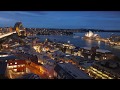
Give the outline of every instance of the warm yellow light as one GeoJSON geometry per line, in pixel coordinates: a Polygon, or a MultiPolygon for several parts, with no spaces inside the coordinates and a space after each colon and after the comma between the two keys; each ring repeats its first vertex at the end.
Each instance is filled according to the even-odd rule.
{"type": "Polygon", "coordinates": [[[91,71],[97,75],[98,76],[102,77],[103,79],[105,78],[108,79],[106,78],[110,79],[114,79],[113,78],[108,76],[108,75],[105,74],[100,71],[99,71],[96,69],[92,67],[90,67],[89,71],[91,71]]]}

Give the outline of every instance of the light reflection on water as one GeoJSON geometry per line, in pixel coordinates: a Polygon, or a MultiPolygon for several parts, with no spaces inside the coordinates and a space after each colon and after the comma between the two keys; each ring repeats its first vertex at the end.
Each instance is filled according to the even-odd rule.
{"type": "Polygon", "coordinates": [[[88,47],[92,47],[92,43],[95,43],[91,40],[85,40],[86,46],[88,47]]]}
{"type": "MultiPolygon", "coordinates": [[[[120,57],[120,49],[114,48],[111,46],[110,46],[103,42],[91,40],[83,40],[82,37],[86,34],[84,33],[75,33],[75,36],[80,36],[78,38],[74,38],[74,36],[70,35],[72,36],[65,36],[51,35],[39,35],[40,41],[44,41],[47,37],[48,38],[53,41],[60,42],[68,43],[66,42],[71,41],[69,42],[76,46],[82,47],[86,47],[99,46],[100,49],[106,49],[111,51],[115,54],[120,57]]],[[[103,38],[109,38],[112,33],[110,32],[97,32],[97,34],[98,34],[103,38]]],[[[119,35],[120,35],[120,33],[113,33],[119,35]]]]}

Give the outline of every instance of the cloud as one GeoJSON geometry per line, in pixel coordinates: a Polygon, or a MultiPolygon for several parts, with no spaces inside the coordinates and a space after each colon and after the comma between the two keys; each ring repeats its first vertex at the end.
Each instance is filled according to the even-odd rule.
{"type": "Polygon", "coordinates": [[[22,17],[22,16],[27,17],[35,17],[40,16],[35,13],[22,11],[20,12],[21,11],[17,12],[14,12],[14,14],[15,14],[22,17]]]}
{"type": "Polygon", "coordinates": [[[7,22],[16,21],[14,19],[10,19],[2,17],[0,17],[0,22],[7,22]]]}
{"type": "Polygon", "coordinates": [[[120,12],[110,12],[104,11],[106,12],[96,11],[0,11],[0,24],[4,24],[8,25],[12,24],[13,26],[17,21],[21,21],[25,27],[31,27],[29,26],[36,27],[42,27],[40,26],[49,27],[58,27],[75,28],[87,27],[102,28],[100,27],[109,28],[120,28],[120,12]]]}

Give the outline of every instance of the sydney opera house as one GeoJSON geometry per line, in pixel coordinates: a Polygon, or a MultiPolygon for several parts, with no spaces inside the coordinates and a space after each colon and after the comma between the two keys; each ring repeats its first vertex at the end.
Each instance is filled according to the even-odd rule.
{"type": "Polygon", "coordinates": [[[90,31],[88,32],[87,32],[83,38],[86,39],[95,39],[101,37],[97,34],[95,34],[91,31],[90,31]]]}

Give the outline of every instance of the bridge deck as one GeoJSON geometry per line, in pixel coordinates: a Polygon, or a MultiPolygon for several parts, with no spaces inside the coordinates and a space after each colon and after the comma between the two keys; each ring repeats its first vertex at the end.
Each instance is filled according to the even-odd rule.
{"type": "MultiPolygon", "coordinates": [[[[15,30],[14,32],[10,32],[6,34],[0,35],[0,39],[13,34],[17,32],[15,30]]],[[[24,30],[20,30],[18,31],[22,31],[24,30]]]]}

